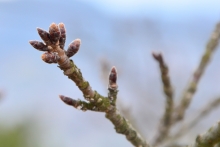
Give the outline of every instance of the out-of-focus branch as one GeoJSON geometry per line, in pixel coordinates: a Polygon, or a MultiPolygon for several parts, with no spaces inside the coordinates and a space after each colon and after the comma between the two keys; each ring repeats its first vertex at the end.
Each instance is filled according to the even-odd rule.
{"type": "Polygon", "coordinates": [[[158,132],[156,137],[154,141],[154,146],[156,146],[162,142],[164,141],[164,140],[167,136],[169,132],[171,126],[173,107],[173,89],[171,85],[170,79],[168,73],[168,68],[163,59],[163,57],[161,53],[154,53],[152,54],[155,60],[158,61],[160,68],[161,73],[161,77],[163,84],[163,89],[166,96],[166,102],[165,111],[163,117],[159,126],[158,132]]]}
{"type": "MultiPolygon", "coordinates": [[[[143,129],[142,129],[138,126],[137,121],[132,115],[132,108],[134,107],[130,106],[127,106],[121,101],[122,100],[118,98],[117,103],[117,107],[120,111],[120,112],[134,127],[141,135],[141,136],[145,136],[143,134],[143,129]]],[[[101,79],[103,83],[104,87],[106,85],[108,85],[108,81],[106,77],[106,75],[108,75],[110,67],[111,69],[111,64],[107,59],[103,57],[104,58],[101,58],[100,62],[101,72],[100,70],[101,75],[101,79]]]]}
{"type": "Polygon", "coordinates": [[[174,122],[174,123],[179,121],[183,119],[185,112],[185,111],[188,107],[189,106],[192,99],[196,91],[198,83],[206,68],[213,53],[217,47],[219,41],[220,35],[220,23],[218,23],[216,27],[216,28],[211,36],[211,37],[206,47],[206,49],[204,55],[203,55],[199,65],[195,72],[189,85],[184,93],[180,103],[178,107],[176,108],[173,120],[174,122]]]}
{"type": "Polygon", "coordinates": [[[210,113],[216,108],[220,105],[220,97],[218,97],[218,98],[214,100],[206,106],[202,109],[204,110],[199,111],[199,114],[195,117],[194,118],[189,124],[185,125],[186,126],[177,131],[177,133],[171,137],[172,140],[176,140],[187,133],[188,132],[196,125],[205,117],[210,113]]]}
{"type": "Polygon", "coordinates": [[[128,141],[130,141],[134,146],[141,147],[150,147],[146,142],[139,134],[123,116],[119,112],[116,107],[117,89],[118,87],[116,82],[117,80],[117,72],[115,67],[113,67],[110,73],[109,78],[109,92],[108,97],[101,96],[97,91],[93,91],[88,81],[85,81],[81,72],[79,68],[75,65],[73,61],[69,59],[72,56],[78,52],[80,44],[80,40],[78,39],[74,40],[69,46],[66,52],[63,47],[64,47],[66,38],[66,33],[63,22],[58,25],[52,23],[49,28],[49,33],[43,30],[38,28],[38,32],[40,36],[45,43],[41,43],[37,41],[30,41],[30,44],[35,48],[41,51],[46,51],[42,56],[43,61],[47,63],[58,63],[60,69],[64,71],[64,74],[76,84],[83,94],[84,98],[89,102],[79,100],[75,100],[65,96],[60,95],[61,100],[67,104],[84,111],[87,110],[97,111],[106,113],[106,117],[114,124],[117,134],[118,133],[125,135],[128,141]]]}
{"type": "Polygon", "coordinates": [[[220,142],[218,143],[213,147],[220,147],[220,142]]]}
{"type": "Polygon", "coordinates": [[[218,143],[220,142],[220,122],[218,122],[218,123],[211,127],[208,131],[201,135],[198,135],[194,143],[190,145],[186,146],[189,147],[213,147],[218,143]]]}

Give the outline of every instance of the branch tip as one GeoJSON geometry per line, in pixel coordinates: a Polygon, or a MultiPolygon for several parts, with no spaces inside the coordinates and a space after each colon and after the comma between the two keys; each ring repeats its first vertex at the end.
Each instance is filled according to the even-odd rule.
{"type": "Polygon", "coordinates": [[[66,104],[69,105],[73,105],[73,99],[70,98],[62,95],[59,95],[60,99],[66,104]]]}
{"type": "Polygon", "coordinates": [[[159,61],[160,63],[164,61],[163,60],[162,53],[159,52],[159,53],[152,52],[152,56],[153,56],[155,60],[159,61]]]}
{"type": "Polygon", "coordinates": [[[115,83],[116,83],[117,79],[117,71],[115,66],[113,66],[110,73],[109,78],[110,82],[115,83]]]}

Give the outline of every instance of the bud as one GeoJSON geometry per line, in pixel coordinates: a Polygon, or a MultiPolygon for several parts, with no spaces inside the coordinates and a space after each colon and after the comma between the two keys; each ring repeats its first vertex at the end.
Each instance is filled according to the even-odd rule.
{"type": "Polygon", "coordinates": [[[116,88],[117,86],[117,82],[116,84],[117,80],[117,71],[115,67],[113,66],[110,73],[109,78],[109,84],[110,88],[116,88]]]}
{"type": "Polygon", "coordinates": [[[50,45],[51,44],[50,37],[48,32],[42,29],[38,28],[37,29],[38,33],[41,38],[46,44],[46,45],[50,45]]]}
{"type": "Polygon", "coordinates": [[[59,23],[58,25],[60,30],[61,36],[60,34],[59,44],[61,49],[64,49],[64,47],[66,39],[66,32],[65,27],[63,23],[59,23]]]}
{"type": "Polygon", "coordinates": [[[51,64],[52,63],[57,63],[60,58],[57,53],[51,52],[47,52],[43,54],[42,55],[42,60],[46,62],[47,63],[51,64]]]}
{"type": "Polygon", "coordinates": [[[54,44],[56,44],[60,38],[60,31],[58,27],[55,23],[52,23],[49,28],[50,41],[54,44]]]}
{"type": "Polygon", "coordinates": [[[163,58],[161,53],[157,53],[153,52],[152,54],[155,60],[156,60],[160,63],[163,63],[163,58]]]}
{"type": "Polygon", "coordinates": [[[68,97],[61,95],[59,95],[60,99],[65,103],[68,105],[74,105],[75,102],[76,101],[68,97]]]}
{"type": "Polygon", "coordinates": [[[42,42],[36,41],[29,41],[30,44],[36,49],[40,51],[48,51],[49,50],[46,45],[42,42]]]}
{"type": "Polygon", "coordinates": [[[71,42],[67,50],[66,54],[69,58],[76,54],[78,52],[81,42],[81,40],[80,39],[76,39],[72,42],[71,42]]]}

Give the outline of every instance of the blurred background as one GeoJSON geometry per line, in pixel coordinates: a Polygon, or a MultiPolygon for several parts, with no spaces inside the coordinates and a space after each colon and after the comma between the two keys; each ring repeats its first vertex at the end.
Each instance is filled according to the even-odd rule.
{"type": "MultiPolygon", "coordinates": [[[[158,125],[164,111],[165,99],[163,92],[158,64],[152,57],[152,51],[159,51],[163,53],[165,60],[169,67],[171,80],[175,93],[175,102],[178,103],[182,94],[199,62],[209,38],[216,25],[220,20],[219,0],[140,0],[81,0],[77,1],[71,0],[62,1],[54,0],[45,1],[41,0],[0,0],[0,129],[0,147],[88,147],[111,147],[132,146],[122,135],[116,134],[112,124],[105,118],[103,113],[87,112],[80,111],[66,105],[58,98],[59,93],[77,99],[83,99],[82,93],[78,89],[73,82],[63,75],[62,71],[54,65],[46,64],[41,60],[41,53],[29,45],[28,40],[40,40],[36,27],[48,30],[49,25],[53,22],[57,23],[61,22],[65,24],[67,32],[66,48],[71,41],[77,38],[82,40],[80,51],[72,58],[92,87],[103,95],[107,95],[107,83],[108,73],[113,65],[117,67],[119,75],[118,81],[119,89],[118,104],[120,109],[149,142],[153,139],[158,129],[158,125]]],[[[186,117],[180,127],[197,115],[206,104],[220,95],[220,52],[218,47],[210,63],[199,84],[198,90],[187,112],[186,117]]],[[[219,120],[220,108],[217,108],[201,121],[197,126],[190,130],[186,136],[176,141],[184,145],[192,142],[198,134],[203,132],[219,120]]]]}

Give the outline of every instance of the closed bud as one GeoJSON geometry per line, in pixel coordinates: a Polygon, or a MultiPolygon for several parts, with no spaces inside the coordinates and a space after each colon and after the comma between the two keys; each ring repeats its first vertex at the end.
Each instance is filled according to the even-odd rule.
{"type": "Polygon", "coordinates": [[[50,45],[51,44],[50,37],[48,32],[40,28],[37,28],[38,33],[41,38],[46,44],[46,45],[50,45]]]}
{"type": "Polygon", "coordinates": [[[113,66],[110,73],[109,78],[109,86],[112,88],[116,88],[117,86],[117,82],[116,84],[117,80],[117,71],[115,67],[113,66]]]}
{"type": "Polygon", "coordinates": [[[60,99],[65,103],[68,105],[74,105],[75,104],[75,100],[72,99],[68,97],[61,95],[59,95],[60,99]]]}
{"type": "Polygon", "coordinates": [[[46,45],[42,42],[36,41],[29,41],[30,44],[36,49],[40,51],[48,51],[49,50],[46,45]]]}
{"type": "Polygon", "coordinates": [[[69,57],[71,57],[77,53],[79,49],[81,42],[81,40],[80,39],[76,39],[72,42],[71,42],[67,50],[66,55],[69,57]]]}
{"type": "Polygon", "coordinates": [[[66,38],[66,32],[65,27],[63,23],[59,23],[58,25],[60,30],[61,36],[60,34],[59,44],[61,49],[64,49],[66,38]]]}
{"type": "Polygon", "coordinates": [[[50,41],[54,44],[56,44],[60,38],[60,31],[58,27],[55,23],[52,23],[49,28],[50,41]]]}
{"type": "Polygon", "coordinates": [[[46,62],[47,63],[51,64],[52,63],[57,63],[60,58],[57,53],[51,52],[47,52],[43,54],[42,55],[42,60],[46,62]]]}

